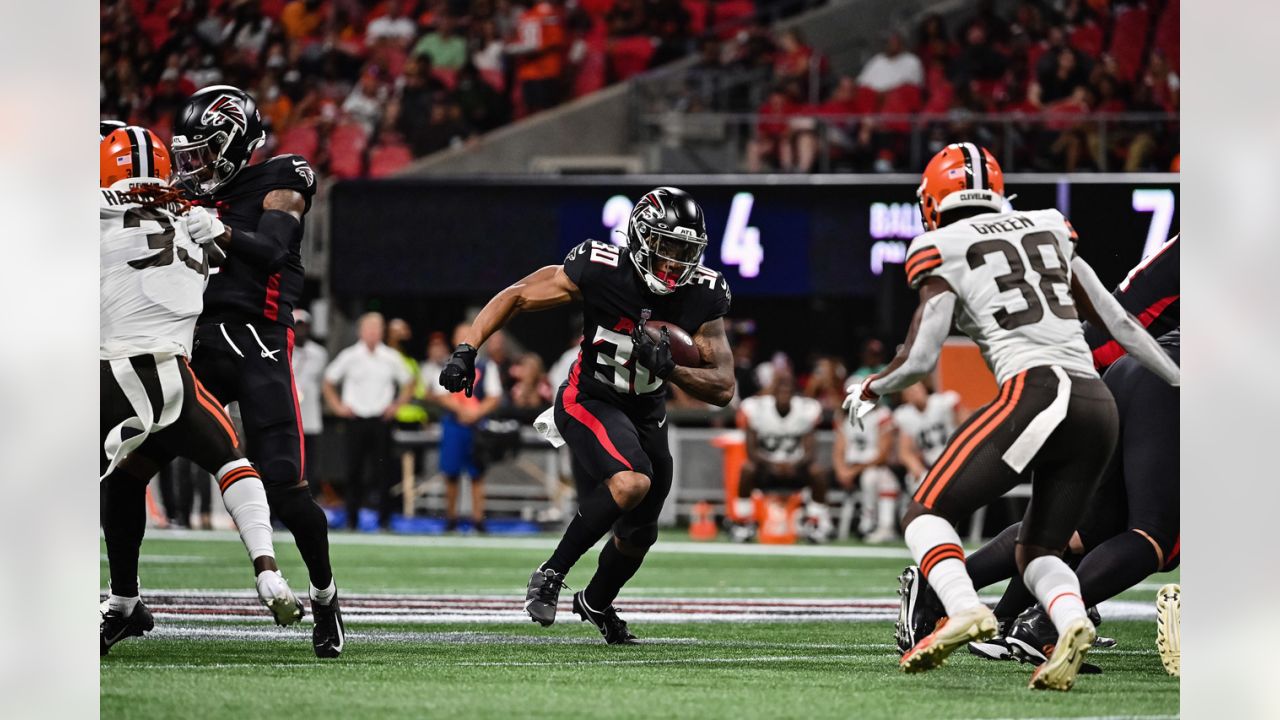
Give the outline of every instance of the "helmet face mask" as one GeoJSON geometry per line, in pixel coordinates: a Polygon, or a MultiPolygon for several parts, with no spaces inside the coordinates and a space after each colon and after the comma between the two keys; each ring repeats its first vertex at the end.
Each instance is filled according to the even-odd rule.
{"type": "Polygon", "coordinates": [[[700,263],[707,244],[707,239],[701,208],[682,190],[663,187],[646,194],[633,210],[627,233],[632,261],[650,291],[660,295],[669,294],[689,282],[700,263]]]}
{"type": "Polygon", "coordinates": [[[231,181],[249,162],[254,152],[266,139],[258,111],[252,97],[235,87],[221,85],[204,88],[193,95],[179,112],[175,123],[172,147],[176,183],[197,195],[210,195],[231,181]]]}

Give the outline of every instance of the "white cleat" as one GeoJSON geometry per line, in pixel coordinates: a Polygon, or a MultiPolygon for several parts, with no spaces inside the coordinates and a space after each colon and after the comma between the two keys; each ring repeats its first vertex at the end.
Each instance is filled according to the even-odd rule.
{"type": "Polygon", "coordinates": [[[999,624],[991,610],[983,604],[951,616],[940,622],[936,630],[916,643],[900,660],[900,668],[907,673],[923,672],[940,666],[951,653],[969,643],[989,640],[999,633],[999,624]]]}
{"type": "Polygon", "coordinates": [[[303,608],[301,603],[278,570],[269,570],[261,573],[257,576],[256,585],[259,598],[269,610],[276,623],[281,626],[288,626],[301,620],[303,613],[303,608]]]}
{"type": "Polygon", "coordinates": [[[1158,591],[1156,602],[1157,624],[1157,647],[1163,666],[1168,674],[1175,677],[1180,677],[1180,584],[1166,584],[1158,591]]]}
{"type": "Polygon", "coordinates": [[[1046,689],[1062,691],[1070,691],[1082,664],[1085,655],[1096,638],[1096,631],[1091,621],[1086,618],[1082,618],[1073,622],[1060,634],[1050,657],[1036,669],[1029,684],[1030,689],[1046,689]]]}

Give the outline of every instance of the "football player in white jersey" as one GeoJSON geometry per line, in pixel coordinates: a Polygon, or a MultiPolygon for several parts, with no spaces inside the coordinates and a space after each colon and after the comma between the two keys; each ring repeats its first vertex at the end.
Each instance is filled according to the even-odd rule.
{"type": "Polygon", "coordinates": [[[168,185],[170,154],[154,132],[132,125],[112,131],[100,144],[100,432],[101,517],[112,581],[100,624],[101,655],[125,637],[140,636],[154,627],[153,617],[139,598],[137,571],[139,550],[145,528],[145,490],[151,476],[178,455],[188,457],[217,478],[225,505],[235,522],[255,568],[257,591],[279,625],[299,621],[303,608],[276,567],[266,495],[258,473],[246,459],[232,424],[221,405],[203,388],[188,366],[196,318],[201,310],[212,241],[223,232],[219,221],[202,208],[189,208],[168,185]]]}
{"type": "Polygon", "coordinates": [[[808,539],[817,542],[825,541],[829,537],[832,526],[826,500],[827,480],[815,463],[816,430],[822,415],[822,405],[815,399],[796,394],[794,377],[789,369],[776,370],[772,383],[771,394],[754,396],[743,400],[740,411],[744,420],[748,456],[739,481],[739,503],[748,503],[753,490],[808,490],[809,500],[806,506],[808,539]]]}
{"type": "Polygon", "coordinates": [[[945,147],[928,164],[917,192],[926,231],[909,245],[906,264],[907,280],[921,297],[903,348],[884,370],[867,379],[845,399],[852,422],[870,411],[879,396],[904,389],[932,372],[953,322],[979,345],[1000,386],[998,398],[965,421],[917,490],[904,519],[905,538],[912,555],[946,608],[948,620],[904,654],[899,664],[906,673],[935,669],[955,648],[996,635],[998,620],[979,599],[965,568],[963,550],[953,523],[1031,478],[1034,493],[1019,533],[1016,556],[1022,579],[1048,613],[1059,634],[1053,655],[1032,674],[1031,688],[1069,690],[1096,635],[1081,598],[1078,578],[1060,558],[1117,443],[1118,419],[1115,401],[1095,370],[1076,310],[1106,329],[1135,359],[1171,385],[1179,385],[1179,368],[1106,289],[1075,249],[1076,233],[1058,210],[1005,211],[1003,174],[992,154],[969,142],[945,147]]]}
{"type": "Polygon", "coordinates": [[[895,423],[900,431],[898,437],[898,457],[907,470],[909,478],[909,489],[913,492],[923,480],[928,470],[935,464],[945,448],[948,439],[962,420],[958,394],[952,391],[932,393],[922,381],[903,389],[901,394],[902,404],[893,410],[895,423]]]}
{"type": "Polygon", "coordinates": [[[886,543],[898,538],[898,506],[900,495],[900,487],[898,479],[888,466],[892,455],[897,431],[892,411],[879,404],[863,418],[861,427],[853,426],[840,416],[834,422],[835,432],[832,453],[833,470],[836,482],[850,492],[860,492],[862,510],[859,531],[868,543],[886,543]]]}

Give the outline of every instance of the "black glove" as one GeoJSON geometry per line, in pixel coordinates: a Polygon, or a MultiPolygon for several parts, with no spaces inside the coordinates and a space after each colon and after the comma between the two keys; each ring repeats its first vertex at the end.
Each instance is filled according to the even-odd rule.
{"type": "Polygon", "coordinates": [[[450,359],[442,369],[439,380],[441,385],[448,391],[452,393],[464,390],[467,398],[472,397],[475,372],[475,361],[477,354],[477,349],[466,343],[461,343],[455,349],[450,359]]]}
{"type": "Polygon", "coordinates": [[[661,341],[655,342],[643,329],[644,323],[640,322],[636,327],[633,333],[633,354],[638,364],[649,370],[652,375],[664,380],[673,372],[676,366],[671,353],[669,338],[669,330],[665,327],[661,327],[661,341]]]}

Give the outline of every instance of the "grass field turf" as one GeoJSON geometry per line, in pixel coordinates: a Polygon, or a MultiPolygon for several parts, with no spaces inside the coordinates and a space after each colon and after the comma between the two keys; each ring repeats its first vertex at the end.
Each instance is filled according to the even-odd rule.
{"type": "MultiPolygon", "coordinates": [[[[292,629],[274,630],[265,616],[249,622],[159,620],[156,634],[120,643],[102,663],[101,716],[137,718],[280,716],[306,712],[346,717],[685,717],[714,718],[855,717],[1002,718],[1006,717],[1167,716],[1178,713],[1178,681],[1165,675],[1154,652],[1154,622],[1106,622],[1103,631],[1120,639],[1119,647],[1090,654],[1106,674],[1084,677],[1070,694],[1033,693],[1025,688],[1031,666],[986,662],[959,652],[943,669],[918,677],[898,673],[890,622],[633,622],[633,628],[649,645],[609,648],[563,604],[558,624],[545,630],[528,623],[348,623],[348,649],[338,661],[316,661],[309,648],[309,620],[292,629]]],[[[712,547],[700,552],[655,552],[618,602],[625,618],[627,597],[718,598],[891,598],[904,560],[892,549],[871,557],[705,554],[728,547],[712,547]]],[[[515,611],[529,570],[546,555],[551,540],[452,541],[335,536],[333,554],[341,590],[348,593],[489,594],[512,596],[515,611]]],[[[246,590],[251,586],[247,560],[234,535],[222,534],[197,540],[148,539],[141,567],[143,592],[189,588],[246,590]]],[[[286,533],[277,536],[281,563],[296,589],[305,589],[305,573],[286,533]]],[[[570,585],[584,584],[595,564],[593,552],[570,578],[570,585]]],[[[1130,597],[1150,602],[1155,593],[1143,589],[1130,597]]],[[[861,548],[838,548],[826,552],[863,553],[861,548]]]]}

